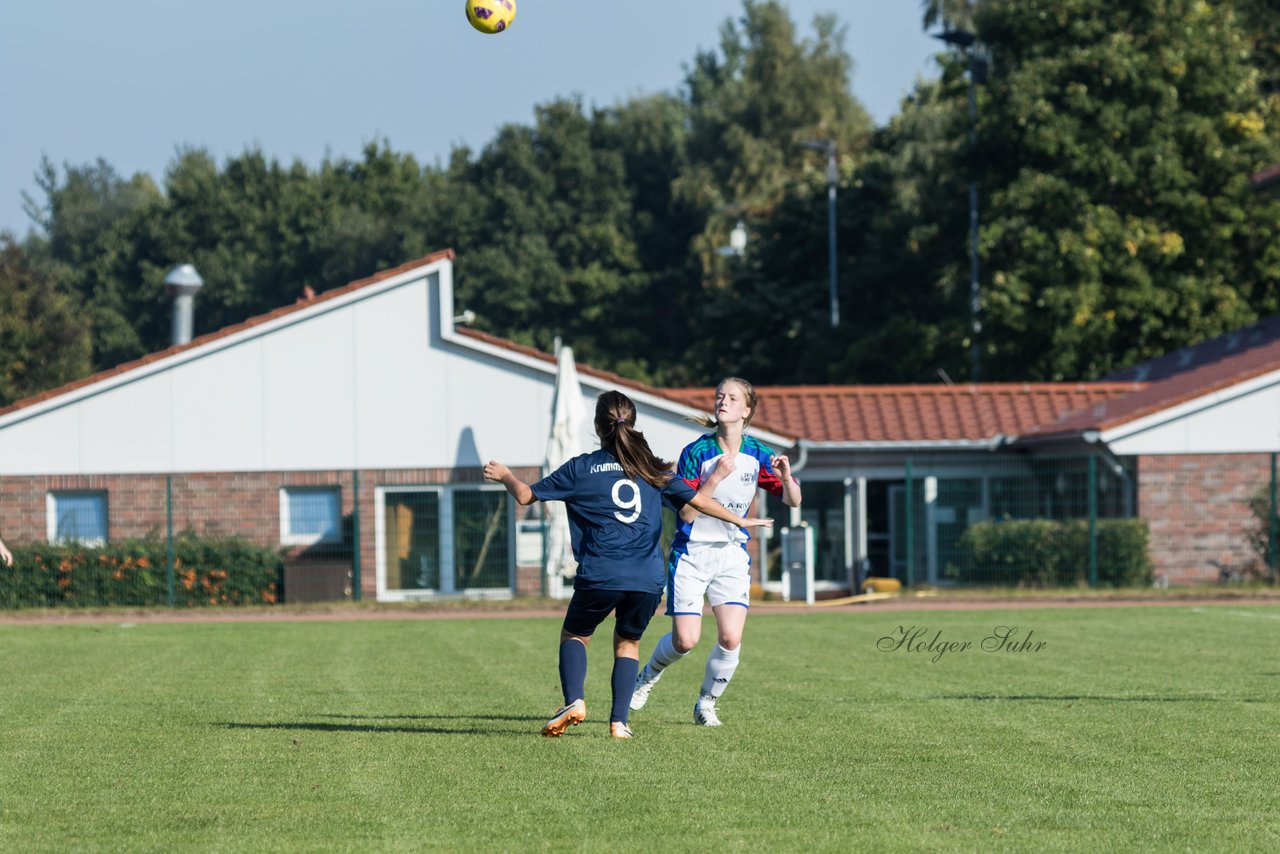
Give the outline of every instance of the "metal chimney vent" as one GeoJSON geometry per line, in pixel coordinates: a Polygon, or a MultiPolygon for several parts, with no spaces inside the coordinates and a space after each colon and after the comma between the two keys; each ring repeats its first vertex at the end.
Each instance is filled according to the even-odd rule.
{"type": "Polygon", "coordinates": [[[164,279],[165,288],[173,298],[171,329],[171,345],[179,345],[187,343],[192,339],[193,317],[193,298],[195,293],[204,283],[193,264],[181,264],[174,267],[164,279]]]}

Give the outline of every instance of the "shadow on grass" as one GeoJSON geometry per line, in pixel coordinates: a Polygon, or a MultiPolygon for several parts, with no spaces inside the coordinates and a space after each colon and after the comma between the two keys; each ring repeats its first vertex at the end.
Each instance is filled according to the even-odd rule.
{"type": "MultiPolygon", "coordinates": [[[[439,734],[460,735],[525,735],[539,730],[525,727],[473,726],[413,726],[389,724],[385,725],[368,723],[344,723],[317,721],[291,721],[258,723],[238,722],[223,722],[216,725],[228,729],[273,730],[303,730],[315,732],[356,733],[439,734]]],[[[398,716],[393,719],[433,719],[465,721],[473,720],[524,721],[543,722],[542,718],[486,716],[398,716]]],[[[389,718],[370,718],[385,720],[389,718]]]]}
{"type": "Polygon", "coordinates": [[[545,722],[545,718],[527,715],[496,715],[480,714],[462,715],[458,714],[440,715],[413,714],[367,715],[347,714],[320,714],[316,717],[356,721],[365,720],[474,720],[497,721],[532,721],[545,722]]]}
{"type": "Polygon", "coordinates": [[[1259,698],[1240,698],[1201,696],[1153,695],[1118,696],[1106,695],[1058,695],[1036,694],[1021,695],[983,694],[926,695],[927,700],[1007,701],[1035,701],[1052,702],[1057,701],[1136,702],[1234,702],[1255,703],[1272,702],[1271,700],[1259,698]]]}

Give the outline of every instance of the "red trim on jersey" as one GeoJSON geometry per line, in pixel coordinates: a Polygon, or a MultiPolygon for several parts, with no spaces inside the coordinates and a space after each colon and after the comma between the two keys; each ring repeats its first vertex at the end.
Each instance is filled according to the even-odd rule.
{"type": "Polygon", "coordinates": [[[760,471],[758,477],[758,486],[766,490],[775,497],[781,497],[784,491],[782,481],[773,470],[771,465],[762,460],[760,463],[760,471]]]}

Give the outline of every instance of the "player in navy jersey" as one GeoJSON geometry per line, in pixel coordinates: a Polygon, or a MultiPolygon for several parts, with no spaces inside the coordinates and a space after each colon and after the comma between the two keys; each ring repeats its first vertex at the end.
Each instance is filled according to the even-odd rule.
{"type": "MultiPolygon", "coordinates": [[[[695,724],[720,726],[715,706],[736,670],[749,603],[750,561],[745,545],[749,538],[742,526],[707,517],[689,505],[679,512],[680,521],[668,563],[667,614],[672,616],[672,631],[661,638],[637,680],[630,705],[633,710],[641,709],[665,668],[689,653],[699,641],[704,599],[710,602],[717,624],[717,644],[708,655],[704,679],[693,712],[695,724]]],[[[677,466],[677,476],[696,487],[700,495],[711,497],[739,517],[745,517],[760,487],[767,490],[789,506],[800,506],[800,484],[792,477],[788,457],[775,454],[761,442],[743,434],[758,407],[758,397],[749,382],[733,377],[722,380],[715,391],[715,419],[699,419],[699,423],[716,429],[684,447],[677,466]]]]}
{"type": "MultiPolygon", "coordinates": [[[[584,687],[587,665],[586,648],[596,628],[611,612],[616,613],[610,735],[618,739],[634,736],[628,725],[629,705],[639,666],[639,641],[659,603],[665,578],[660,542],[662,527],[661,504],[665,500],[678,509],[689,503],[710,515],[731,522],[737,518],[711,498],[697,494],[692,486],[672,475],[670,464],[654,456],[642,433],[635,429],[636,409],[629,397],[611,390],[598,396],[594,424],[602,448],[572,459],[532,486],[517,479],[504,464],[491,461],[484,466],[485,479],[502,483],[517,502],[525,506],[537,500],[562,500],[567,506],[573,552],[579,567],[560,637],[559,664],[564,704],[542,729],[543,736],[556,737],[586,718],[584,687]]],[[[772,524],[768,519],[745,519],[738,523],[753,526],[772,524]]]]}

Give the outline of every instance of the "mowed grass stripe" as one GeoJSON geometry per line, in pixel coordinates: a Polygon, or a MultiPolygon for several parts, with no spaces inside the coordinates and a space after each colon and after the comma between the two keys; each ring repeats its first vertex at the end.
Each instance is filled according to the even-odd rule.
{"type": "MultiPolygon", "coordinates": [[[[484,847],[508,850],[707,849],[847,850],[853,845],[888,850],[993,850],[1134,848],[1259,849],[1279,845],[1275,762],[1280,670],[1271,653],[1280,637],[1280,620],[1233,618],[1210,607],[884,613],[866,610],[750,617],[741,666],[720,708],[726,726],[712,731],[692,725],[691,711],[714,628],[709,620],[699,650],[669,671],[632,722],[638,737],[627,744],[607,739],[610,657],[608,623],[590,651],[587,722],[555,741],[536,734],[559,700],[555,660],[557,619],[0,627],[0,750],[0,849],[441,850],[484,847]],[[1000,626],[1014,626],[1046,645],[1036,652],[982,652],[980,642],[1000,626]],[[876,647],[915,628],[927,638],[972,645],[941,654],[876,647]]],[[[665,627],[659,618],[641,648],[646,655],[665,627]]],[[[1280,609],[1234,605],[1230,610],[1270,616],[1280,609]]]]}

